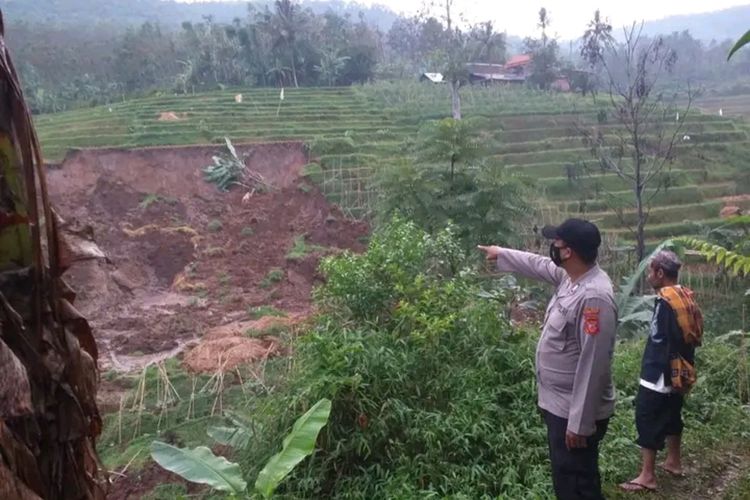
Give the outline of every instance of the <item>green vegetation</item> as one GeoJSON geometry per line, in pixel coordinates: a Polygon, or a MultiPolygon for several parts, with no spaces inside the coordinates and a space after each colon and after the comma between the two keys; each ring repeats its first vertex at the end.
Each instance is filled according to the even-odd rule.
{"type": "Polygon", "coordinates": [[[310,253],[324,251],[325,247],[310,244],[305,241],[305,235],[299,235],[294,238],[293,245],[285,257],[289,260],[300,260],[310,253]]]}
{"type": "MultiPolygon", "coordinates": [[[[393,195],[379,184],[384,176],[396,181],[404,175],[418,174],[432,179],[449,169],[455,135],[443,134],[447,141],[429,144],[439,123],[425,124],[425,120],[441,119],[450,113],[450,93],[446,87],[399,83],[381,83],[358,88],[323,88],[286,89],[284,104],[277,118],[278,93],[271,89],[237,89],[186,96],[157,96],[113,105],[113,114],[103,107],[37,117],[36,122],[48,160],[61,159],[68,147],[95,145],[129,146],[203,143],[201,123],[214,131],[210,140],[220,145],[227,136],[233,141],[295,139],[306,141],[317,160],[305,168],[305,174],[334,202],[340,205],[346,214],[358,217],[375,215],[379,205],[393,195]],[[159,113],[166,109],[186,116],[185,120],[173,122],[158,121],[159,113]],[[240,91],[245,97],[242,103],[234,102],[233,96],[240,91]],[[436,167],[422,172],[422,165],[436,167]]],[[[581,213],[628,242],[633,238],[627,227],[635,220],[631,188],[612,174],[587,175],[598,168],[598,161],[582,143],[578,126],[597,127],[599,108],[593,101],[569,94],[554,94],[525,89],[468,87],[462,89],[462,113],[471,132],[466,139],[480,147],[467,151],[487,152],[462,163],[460,155],[456,156],[458,168],[475,178],[479,171],[463,167],[485,163],[482,176],[493,176],[492,171],[503,168],[509,174],[536,181],[538,196],[525,195],[545,223],[567,216],[581,213]]],[[[691,140],[681,141],[662,183],[669,187],[643,191],[654,207],[644,233],[650,246],[658,238],[676,235],[700,236],[695,224],[683,222],[687,214],[696,223],[716,224],[723,196],[748,193],[746,159],[750,154],[745,127],[732,119],[695,113],[687,116],[684,132],[691,140]]],[[[602,128],[613,138],[619,126],[610,118],[602,128]]],[[[402,209],[411,212],[412,196],[402,209]]],[[[442,212],[441,221],[451,217],[448,212],[442,212]]]]}
{"type": "Polygon", "coordinates": [[[286,315],[284,312],[272,306],[262,305],[264,306],[260,306],[248,308],[248,314],[251,319],[259,319],[266,316],[281,317],[285,317],[286,315]]]}
{"type": "Polygon", "coordinates": [[[225,137],[226,152],[222,152],[217,155],[212,157],[213,164],[204,168],[204,176],[207,182],[214,183],[221,191],[228,191],[232,186],[240,184],[244,179],[246,171],[246,166],[244,160],[239,157],[234,147],[229,139],[225,137]]]}
{"type": "Polygon", "coordinates": [[[274,268],[268,271],[268,272],[260,284],[261,288],[268,288],[273,285],[281,281],[285,276],[285,270],[278,268],[274,268]]]}
{"type": "Polygon", "coordinates": [[[222,231],[223,227],[223,225],[221,221],[217,219],[213,219],[208,223],[206,227],[209,232],[216,233],[222,231]]]}
{"type": "MultiPolygon", "coordinates": [[[[232,463],[221,457],[216,457],[208,447],[198,447],[194,449],[182,449],[160,441],[154,441],[151,445],[151,454],[154,460],[163,467],[193,482],[206,484],[216,490],[236,495],[243,493],[247,487],[238,464],[232,463]]],[[[285,477],[305,458],[313,452],[318,435],[327,422],[331,409],[331,401],[324,399],[317,403],[295,422],[291,432],[284,440],[282,450],[271,458],[260,472],[255,483],[255,491],[265,498],[271,497],[285,477]]],[[[246,427],[209,429],[209,434],[218,439],[221,445],[232,446],[241,443],[244,447],[248,445],[251,429],[246,427]],[[245,435],[243,440],[238,439],[238,435],[245,435]]]]}
{"type": "Polygon", "coordinates": [[[152,205],[163,202],[163,203],[172,204],[172,205],[176,203],[176,200],[156,194],[151,193],[144,196],[143,200],[139,204],[139,208],[142,210],[146,210],[152,205]]]}
{"type": "MultiPolygon", "coordinates": [[[[294,345],[294,363],[284,359],[269,360],[261,377],[245,373],[193,377],[183,372],[176,361],[149,368],[129,382],[134,391],[124,402],[125,411],[107,415],[100,450],[107,466],[116,471],[132,460],[130,471],[143,467],[153,436],[181,449],[210,445],[209,436],[234,448],[228,458],[239,465],[243,482],[255,479],[300,415],[324,397],[332,402],[328,424],[319,435],[314,455],[300,464],[279,487],[278,494],[289,498],[415,498],[427,496],[463,498],[551,498],[545,431],[536,410],[533,360],[538,331],[512,325],[507,317],[508,301],[527,293],[499,278],[488,279],[475,271],[473,256],[467,257],[454,227],[429,235],[413,223],[397,218],[375,231],[365,254],[346,253],[326,259],[321,267],[327,281],[315,294],[320,315],[307,335],[287,339],[294,345]]],[[[746,427],[749,377],[747,369],[746,334],[721,335],[708,331],[698,355],[699,383],[685,404],[685,448],[689,458],[701,454],[692,479],[678,487],[705,491],[712,480],[711,469],[725,453],[750,447],[750,433],[746,427]]],[[[601,466],[608,495],[619,499],[614,485],[631,477],[638,464],[632,401],[637,389],[643,341],[636,339],[618,343],[614,365],[619,404],[602,447],[601,466]]]]}

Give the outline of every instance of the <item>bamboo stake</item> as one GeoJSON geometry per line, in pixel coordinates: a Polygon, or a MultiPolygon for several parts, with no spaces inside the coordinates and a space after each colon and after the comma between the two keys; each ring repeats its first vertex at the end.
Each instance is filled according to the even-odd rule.
{"type": "Polygon", "coordinates": [[[197,377],[194,375],[192,375],[192,388],[189,402],[187,411],[186,420],[191,420],[191,418],[195,418],[195,391],[197,383],[197,377]]]}

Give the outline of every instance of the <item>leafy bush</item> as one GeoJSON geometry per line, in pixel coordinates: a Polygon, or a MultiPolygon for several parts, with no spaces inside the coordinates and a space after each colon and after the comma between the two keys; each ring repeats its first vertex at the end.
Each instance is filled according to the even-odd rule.
{"type": "Polygon", "coordinates": [[[438,279],[452,277],[457,273],[463,258],[461,249],[456,240],[453,229],[448,229],[430,237],[414,223],[395,216],[392,222],[386,225],[373,235],[366,254],[355,254],[347,251],[340,255],[323,259],[321,269],[327,278],[326,286],[316,292],[317,300],[341,315],[349,315],[358,321],[369,322],[388,321],[403,296],[424,286],[427,279],[438,279]]]}
{"type": "MultiPolygon", "coordinates": [[[[377,232],[364,255],[345,254],[326,259],[321,267],[328,280],[316,295],[324,313],[314,330],[298,340],[295,365],[286,394],[277,396],[274,418],[261,424],[270,439],[287,426],[294,409],[324,396],[333,400],[330,422],[319,442],[320,449],[308,467],[295,472],[282,490],[292,498],[408,498],[454,495],[459,499],[503,495],[514,498],[545,497],[550,488],[547,472],[545,435],[534,406],[533,337],[514,331],[499,314],[495,303],[480,296],[475,274],[469,271],[460,244],[453,230],[444,230],[432,237],[413,224],[397,218],[377,232]]],[[[265,450],[261,442],[246,452],[244,464],[262,463],[265,450]]]]}
{"type": "Polygon", "coordinates": [[[505,244],[515,243],[514,236],[530,212],[527,184],[519,178],[509,176],[500,168],[484,165],[459,169],[451,175],[448,169],[406,164],[392,167],[383,171],[379,180],[381,195],[378,207],[378,218],[381,223],[397,213],[416,222],[421,229],[431,233],[451,222],[456,224],[456,236],[468,250],[481,242],[505,244]]]}

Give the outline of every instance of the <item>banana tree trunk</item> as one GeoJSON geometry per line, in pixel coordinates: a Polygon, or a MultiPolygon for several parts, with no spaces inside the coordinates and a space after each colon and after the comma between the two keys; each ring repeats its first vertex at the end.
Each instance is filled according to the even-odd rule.
{"type": "Polygon", "coordinates": [[[60,278],[71,262],[70,249],[59,236],[59,220],[49,203],[41,154],[16,73],[5,45],[2,17],[0,12],[0,498],[25,499],[104,499],[106,482],[94,445],[103,425],[96,406],[97,350],[88,322],[71,306],[75,295],[60,278]]]}

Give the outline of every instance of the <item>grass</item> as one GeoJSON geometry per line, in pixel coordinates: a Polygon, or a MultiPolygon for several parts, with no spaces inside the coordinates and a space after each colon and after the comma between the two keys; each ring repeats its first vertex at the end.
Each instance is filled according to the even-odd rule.
{"type": "Polygon", "coordinates": [[[174,198],[166,197],[153,193],[149,193],[151,194],[146,194],[142,200],[139,204],[139,208],[142,210],[146,210],[152,205],[160,203],[166,203],[172,205],[176,204],[178,202],[174,198]]]}
{"type": "Polygon", "coordinates": [[[280,282],[285,276],[285,270],[278,268],[271,268],[266,275],[259,285],[263,288],[268,288],[275,284],[280,282]]]}
{"type": "MultiPolygon", "coordinates": [[[[127,465],[129,471],[137,471],[150,461],[148,448],[154,439],[160,439],[179,446],[191,447],[211,443],[206,434],[208,426],[223,423],[222,413],[224,408],[243,413],[253,408],[272,392],[282,378],[274,374],[286,371],[285,360],[269,360],[262,373],[253,374],[245,369],[224,374],[225,382],[217,387],[215,374],[203,375],[192,375],[185,371],[177,359],[171,359],[160,365],[163,369],[153,365],[138,374],[120,375],[121,383],[134,387],[123,395],[123,412],[115,411],[104,416],[104,429],[98,443],[98,451],[106,469],[119,472],[127,465]],[[164,388],[167,380],[174,390],[171,398],[164,398],[164,388]]],[[[172,491],[165,484],[164,491],[172,491]]]]}
{"type": "Polygon", "coordinates": [[[289,260],[301,260],[310,253],[319,252],[325,250],[325,247],[307,243],[304,235],[297,235],[294,239],[292,248],[289,251],[285,257],[289,260]]]}
{"type": "Polygon", "coordinates": [[[272,306],[266,305],[262,305],[264,306],[249,307],[247,311],[248,315],[251,319],[256,320],[266,316],[279,317],[286,317],[286,313],[283,311],[272,306]]]}

